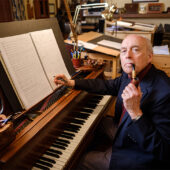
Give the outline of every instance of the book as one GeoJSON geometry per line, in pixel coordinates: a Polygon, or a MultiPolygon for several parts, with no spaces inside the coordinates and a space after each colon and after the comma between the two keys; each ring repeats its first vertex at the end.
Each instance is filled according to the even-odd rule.
{"type": "Polygon", "coordinates": [[[47,75],[49,81],[54,91],[57,87],[56,84],[54,82],[54,76],[57,74],[65,74],[69,79],[70,77],[70,76],[63,60],[60,50],[58,46],[55,38],[52,29],[48,29],[46,30],[31,32],[30,34],[36,49],[41,62],[45,72],[47,75]]]}
{"type": "Polygon", "coordinates": [[[57,44],[53,33],[51,29],[39,31],[3,38],[0,38],[0,48],[1,56],[0,58],[3,66],[6,72],[18,99],[23,109],[29,109],[43,99],[53,92],[57,87],[53,82],[54,77],[53,76],[57,74],[62,73],[69,75],[66,68],[59,49],[57,44]]]}

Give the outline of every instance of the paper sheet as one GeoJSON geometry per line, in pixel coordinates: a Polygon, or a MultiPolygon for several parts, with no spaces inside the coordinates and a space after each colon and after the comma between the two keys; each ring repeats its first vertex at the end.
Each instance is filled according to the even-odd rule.
{"type": "Polygon", "coordinates": [[[54,82],[54,76],[57,74],[64,74],[68,77],[70,78],[70,76],[64,62],[60,51],[57,43],[53,32],[52,29],[48,29],[46,30],[31,32],[30,34],[33,40],[33,42],[39,55],[41,61],[44,69],[46,73],[50,83],[53,89],[54,89],[57,87],[55,83],[54,82]]]}
{"type": "Polygon", "coordinates": [[[168,45],[163,45],[165,46],[154,46],[153,48],[153,52],[154,54],[158,54],[169,55],[170,54],[169,51],[168,45]]]}
{"type": "Polygon", "coordinates": [[[98,42],[97,43],[97,44],[109,47],[113,48],[118,49],[120,50],[121,46],[121,43],[116,42],[107,40],[102,40],[98,42]]]}
{"type": "Polygon", "coordinates": [[[48,95],[53,91],[48,81],[41,64],[30,36],[29,34],[24,34],[15,36],[3,38],[0,39],[0,48],[2,55],[3,60],[7,68],[14,85],[25,109],[27,109],[31,107],[37,103],[48,95]]]}

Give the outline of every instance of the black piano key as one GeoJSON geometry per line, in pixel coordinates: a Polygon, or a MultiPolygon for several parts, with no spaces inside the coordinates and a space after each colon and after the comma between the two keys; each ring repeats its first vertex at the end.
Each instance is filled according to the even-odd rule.
{"type": "Polygon", "coordinates": [[[72,119],[71,122],[76,123],[82,125],[86,122],[84,120],[72,119]]]}
{"type": "Polygon", "coordinates": [[[52,146],[57,148],[65,150],[67,148],[62,146],[61,145],[53,144],[52,144],[52,146]]]}
{"type": "Polygon", "coordinates": [[[60,134],[61,137],[68,139],[73,139],[73,137],[71,136],[69,136],[65,134],[60,134]]]}
{"type": "Polygon", "coordinates": [[[97,105],[98,104],[87,103],[86,102],[85,107],[92,109],[95,109],[97,105]]]}
{"type": "Polygon", "coordinates": [[[59,145],[67,147],[69,145],[61,142],[54,141],[56,142],[53,143],[58,144],[59,144],[59,145]]]}
{"type": "Polygon", "coordinates": [[[49,148],[47,151],[57,154],[61,155],[62,153],[59,151],[49,148]]]}
{"type": "Polygon", "coordinates": [[[82,127],[81,126],[73,124],[69,123],[71,124],[68,124],[65,126],[73,129],[78,130],[82,127]]]}
{"type": "Polygon", "coordinates": [[[44,161],[38,160],[37,163],[48,167],[51,168],[54,166],[50,163],[44,161]]]}
{"type": "Polygon", "coordinates": [[[75,117],[83,119],[88,119],[89,115],[88,114],[84,114],[79,113],[75,114],[75,117]]]}
{"type": "Polygon", "coordinates": [[[92,109],[84,108],[83,108],[79,111],[82,112],[80,111],[88,113],[92,113],[94,111],[92,109]]]}
{"type": "Polygon", "coordinates": [[[62,134],[66,134],[64,135],[75,137],[75,134],[66,132],[62,132],[62,134]]]}
{"type": "Polygon", "coordinates": [[[95,95],[97,96],[93,96],[92,99],[95,99],[100,100],[104,97],[101,95],[95,95]]]}
{"type": "Polygon", "coordinates": [[[55,164],[57,162],[55,160],[48,158],[42,156],[41,158],[40,156],[40,160],[43,160],[48,162],[51,163],[55,164]]]}
{"type": "Polygon", "coordinates": [[[34,167],[40,168],[42,170],[50,170],[50,168],[44,166],[37,163],[33,165],[35,166],[34,167]]]}
{"type": "Polygon", "coordinates": [[[82,125],[86,122],[83,120],[77,119],[74,117],[68,117],[63,121],[65,122],[69,122],[74,123],[78,125],[82,125]]]}
{"type": "Polygon", "coordinates": [[[61,155],[63,153],[55,148],[55,152],[59,155],[61,155]]]}
{"type": "Polygon", "coordinates": [[[56,158],[59,158],[59,156],[60,155],[56,154],[46,151],[45,154],[56,158]]]}
{"type": "Polygon", "coordinates": [[[90,98],[92,99],[89,99],[87,103],[92,103],[97,104],[102,100],[100,99],[90,98]]]}
{"type": "Polygon", "coordinates": [[[69,144],[70,142],[70,141],[62,139],[58,139],[57,137],[56,141],[58,141],[69,144]]]}
{"type": "Polygon", "coordinates": [[[65,130],[72,132],[78,133],[77,132],[79,131],[77,130],[69,127],[65,127],[65,130]]]}

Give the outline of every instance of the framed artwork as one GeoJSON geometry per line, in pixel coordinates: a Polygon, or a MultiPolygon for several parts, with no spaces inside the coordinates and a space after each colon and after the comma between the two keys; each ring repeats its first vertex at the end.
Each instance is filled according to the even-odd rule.
{"type": "Polygon", "coordinates": [[[133,3],[140,2],[158,2],[160,0],[132,0],[133,3]]]}

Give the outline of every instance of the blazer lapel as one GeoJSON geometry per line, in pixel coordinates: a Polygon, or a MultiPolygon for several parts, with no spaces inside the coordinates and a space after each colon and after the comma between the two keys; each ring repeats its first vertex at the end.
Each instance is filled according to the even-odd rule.
{"type": "Polygon", "coordinates": [[[140,83],[140,86],[142,93],[141,105],[142,105],[145,99],[148,95],[152,89],[152,87],[154,79],[154,71],[152,70],[156,69],[152,66],[151,70],[148,72],[148,73],[143,79],[140,83]]]}

